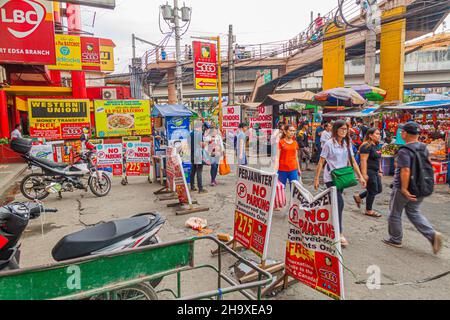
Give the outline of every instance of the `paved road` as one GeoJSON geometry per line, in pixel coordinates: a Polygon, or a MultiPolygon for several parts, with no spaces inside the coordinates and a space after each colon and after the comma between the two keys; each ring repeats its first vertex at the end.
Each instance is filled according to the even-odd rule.
{"type": "MultiPolygon", "coordinates": [[[[398,249],[386,246],[380,241],[387,233],[386,216],[378,220],[362,215],[350,199],[356,189],[347,191],[345,195],[347,201],[344,220],[344,226],[350,245],[343,253],[346,270],[344,271],[346,295],[348,299],[450,299],[450,275],[434,281],[404,285],[383,285],[380,290],[370,290],[363,284],[356,284],[357,281],[367,279],[366,271],[369,266],[377,264],[381,269],[383,283],[401,283],[417,281],[443,273],[450,270],[450,251],[449,247],[450,231],[450,195],[447,187],[439,186],[435,194],[426,200],[423,206],[423,212],[445,236],[445,249],[437,256],[433,255],[429,244],[405,218],[405,231],[404,248],[398,249]]],[[[47,206],[56,207],[60,210],[58,214],[47,215],[43,221],[32,221],[24,234],[21,261],[23,266],[33,266],[52,262],[51,250],[58,240],[65,235],[102,221],[131,216],[138,213],[156,210],[160,212],[168,219],[160,234],[164,241],[180,239],[196,235],[197,233],[185,227],[184,223],[189,216],[176,216],[173,210],[166,207],[166,202],[159,201],[152,193],[161,186],[154,184],[149,184],[145,178],[132,178],[127,186],[120,185],[120,181],[116,180],[110,195],[104,198],[97,198],[90,193],[76,192],[63,195],[62,201],[52,194],[46,201],[47,206]]],[[[234,176],[220,177],[220,186],[210,187],[207,195],[193,195],[201,205],[209,206],[212,210],[193,215],[207,219],[208,225],[215,233],[222,232],[232,233],[234,194],[234,176]]],[[[269,258],[283,261],[287,229],[286,215],[282,213],[275,213],[270,241],[269,258]]],[[[213,289],[216,282],[213,273],[199,272],[183,278],[186,294],[201,290],[213,289]]],[[[295,284],[274,299],[329,299],[324,296],[301,284],[295,284]]],[[[386,186],[384,193],[376,201],[376,209],[387,214],[387,208],[390,178],[386,178],[384,182],[386,186]]],[[[202,244],[196,251],[197,261],[213,262],[209,252],[210,246],[202,244]]],[[[308,172],[304,177],[304,183],[308,188],[312,188],[312,173],[308,172]]],[[[174,278],[165,280],[162,285],[171,287],[176,282],[174,278]]],[[[224,264],[228,267],[234,263],[230,258],[226,258],[224,264]]],[[[209,183],[209,175],[206,171],[203,176],[209,183]]],[[[19,194],[15,200],[24,199],[19,194]]]]}

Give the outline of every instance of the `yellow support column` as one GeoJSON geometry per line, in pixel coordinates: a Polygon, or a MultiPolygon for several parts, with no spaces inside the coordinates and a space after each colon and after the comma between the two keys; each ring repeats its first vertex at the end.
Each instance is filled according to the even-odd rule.
{"type": "MultiPolygon", "coordinates": [[[[323,90],[326,90],[338,87],[343,87],[345,83],[345,34],[344,36],[325,41],[323,43],[323,90]]],[[[330,26],[325,34],[325,38],[333,37],[344,32],[344,29],[334,26],[330,26]]]]}
{"type": "MultiPolygon", "coordinates": [[[[395,101],[402,102],[404,93],[404,70],[405,48],[406,19],[402,19],[387,24],[383,24],[381,30],[380,64],[380,87],[387,91],[386,101],[391,102],[395,101]]],[[[383,20],[389,18],[401,15],[406,12],[406,6],[400,6],[383,12],[382,17],[383,20]]]]}

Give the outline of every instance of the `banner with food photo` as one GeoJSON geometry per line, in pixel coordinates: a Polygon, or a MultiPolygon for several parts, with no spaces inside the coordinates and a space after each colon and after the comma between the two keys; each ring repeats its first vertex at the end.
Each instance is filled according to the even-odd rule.
{"type": "Polygon", "coordinates": [[[89,106],[89,100],[73,100],[69,99],[65,100],[43,99],[28,99],[30,134],[31,138],[43,138],[47,140],[61,140],[79,139],[85,127],[90,127],[89,106]]]}
{"type": "Polygon", "coordinates": [[[150,101],[146,100],[96,100],[94,103],[95,113],[96,131],[99,138],[112,137],[147,135],[151,135],[150,106],[150,101]]]}

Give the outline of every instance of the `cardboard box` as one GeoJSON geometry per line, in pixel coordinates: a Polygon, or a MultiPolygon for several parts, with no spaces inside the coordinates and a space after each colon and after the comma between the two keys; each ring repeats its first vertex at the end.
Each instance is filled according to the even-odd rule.
{"type": "Polygon", "coordinates": [[[447,182],[447,173],[442,173],[440,174],[435,174],[435,184],[438,185],[446,184],[447,182]]]}
{"type": "Polygon", "coordinates": [[[448,162],[432,162],[432,165],[434,169],[435,174],[444,174],[448,172],[448,162]]]}

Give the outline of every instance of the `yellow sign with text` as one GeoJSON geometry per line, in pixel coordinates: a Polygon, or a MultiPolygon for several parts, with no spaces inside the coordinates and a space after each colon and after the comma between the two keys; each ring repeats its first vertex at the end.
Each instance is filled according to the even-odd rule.
{"type": "Polygon", "coordinates": [[[81,55],[81,45],[79,36],[55,34],[56,60],[56,65],[48,66],[49,69],[54,70],[82,70],[81,55]]]}
{"type": "Polygon", "coordinates": [[[150,102],[147,100],[97,100],[94,102],[96,130],[98,138],[109,137],[132,136],[151,135],[150,102]]]}
{"type": "Polygon", "coordinates": [[[196,89],[199,90],[218,90],[217,79],[199,78],[197,78],[195,79],[196,83],[196,89]]]}
{"type": "Polygon", "coordinates": [[[114,57],[114,47],[110,46],[106,46],[100,45],[100,51],[101,67],[101,71],[106,72],[112,72],[115,70],[114,57]]]}

